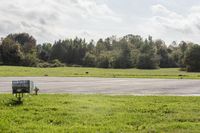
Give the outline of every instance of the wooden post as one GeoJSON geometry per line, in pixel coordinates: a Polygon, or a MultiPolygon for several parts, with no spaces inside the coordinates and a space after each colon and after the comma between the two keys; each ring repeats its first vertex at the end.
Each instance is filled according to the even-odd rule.
{"type": "Polygon", "coordinates": [[[35,87],[34,92],[35,90],[35,95],[38,95],[39,88],[37,87],[35,87]]]}
{"type": "Polygon", "coordinates": [[[24,93],[16,93],[15,95],[18,100],[19,103],[22,102],[23,94],[24,93]]]}

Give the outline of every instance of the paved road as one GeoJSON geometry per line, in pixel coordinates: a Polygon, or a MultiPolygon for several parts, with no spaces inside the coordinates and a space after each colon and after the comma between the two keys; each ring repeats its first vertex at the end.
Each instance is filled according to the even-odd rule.
{"type": "Polygon", "coordinates": [[[40,93],[57,94],[63,93],[78,94],[99,94],[134,95],[171,95],[192,96],[200,96],[200,80],[190,80],[158,79],[137,79],[115,78],[71,78],[49,77],[25,77],[27,78],[21,77],[11,77],[7,78],[3,77],[0,77],[0,93],[11,93],[11,81],[14,80],[21,80],[26,79],[33,80],[40,89],[40,93]]]}

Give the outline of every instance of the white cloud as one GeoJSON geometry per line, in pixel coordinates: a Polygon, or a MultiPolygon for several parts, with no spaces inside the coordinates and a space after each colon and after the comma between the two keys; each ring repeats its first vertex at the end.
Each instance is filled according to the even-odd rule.
{"type": "Polygon", "coordinates": [[[161,13],[165,15],[167,15],[171,13],[167,8],[162,5],[158,4],[157,5],[153,5],[151,8],[154,14],[155,13],[161,13]]]}
{"type": "Polygon", "coordinates": [[[146,26],[153,26],[150,32],[151,32],[156,36],[163,37],[161,38],[166,38],[166,40],[173,39],[171,38],[178,40],[178,41],[183,40],[194,41],[198,42],[199,40],[196,35],[200,33],[200,6],[198,7],[190,7],[192,8],[188,9],[188,13],[183,15],[171,10],[170,10],[166,7],[162,5],[158,4],[159,5],[153,5],[151,8],[153,15],[148,21],[149,24],[146,26]]]}
{"type": "Polygon", "coordinates": [[[34,36],[39,42],[39,43],[47,41],[54,42],[55,40],[78,36],[88,39],[96,39],[113,35],[121,36],[127,34],[139,34],[143,36],[151,35],[155,38],[161,38],[167,41],[168,43],[174,40],[180,41],[181,40],[186,40],[200,42],[200,39],[198,35],[200,32],[200,2],[193,0],[189,2],[186,0],[147,0],[126,0],[122,1],[110,0],[1,0],[0,7],[0,37],[12,33],[27,32],[34,36]],[[181,6],[178,6],[173,3],[179,2],[181,6]]]}
{"type": "Polygon", "coordinates": [[[52,42],[57,39],[62,38],[82,35],[83,32],[91,32],[91,34],[98,34],[98,29],[102,26],[107,26],[111,25],[115,23],[120,23],[121,19],[105,4],[97,1],[98,0],[36,0],[32,1],[26,0],[1,0],[0,11],[0,35],[5,36],[6,34],[18,32],[27,32],[33,35],[41,42],[46,41],[50,41],[52,42]]]}

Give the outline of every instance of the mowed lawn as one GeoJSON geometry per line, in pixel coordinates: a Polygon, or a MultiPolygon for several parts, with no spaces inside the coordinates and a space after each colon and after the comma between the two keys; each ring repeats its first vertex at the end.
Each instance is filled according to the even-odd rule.
{"type": "Polygon", "coordinates": [[[94,95],[51,95],[25,96],[23,105],[16,105],[12,102],[13,96],[9,95],[0,95],[0,132],[3,133],[20,133],[24,132],[31,133],[33,132],[38,133],[50,133],[83,132],[87,133],[94,132],[111,133],[154,132],[188,133],[193,132],[200,132],[200,97],[155,97],[151,96],[147,97],[127,96],[116,96],[94,95]]]}
{"type": "Polygon", "coordinates": [[[24,76],[40,76],[59,77],[96,77],[115,78],[171,78],[176,79],[180,78],[189,79],[200,79],[200,73],[190,73],[182,71],[181,70],[180,72],[178,68],[172,68],[153,70],[148,70],[128,69],[106,69],[92,68],[72,67],[51,68],[38,68],[24,67],[4,66],[0,66],[0,75],[1,77],[24,76]]]}

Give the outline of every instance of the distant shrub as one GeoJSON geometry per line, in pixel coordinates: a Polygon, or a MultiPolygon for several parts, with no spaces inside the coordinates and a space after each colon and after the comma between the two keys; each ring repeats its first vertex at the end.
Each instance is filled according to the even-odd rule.
{"type": "Polygon", "coordinates": [[[38,62],[37,67],[43,68],[47,68],[52,66],[47,62],[43,62],[45,63],[39,63],[38,62]]]}
{"type": "Polygon", "coordinates": [[[37,65],[37,67],[43,68],[54,67],[63,67],[66,65],[62,63],[58,60],[54,60],[49,63],[47,62],[39,63],[37,65]]]}
{"type": "Polygon", "coordinates": [[[62,63],[58,60],[56,59],[54,60],[52,60],[50,65],[52,66],[50,67],[64,67],[66,65],[62,63]]]}
{"type": "Polygon", "coordinates": [[[187,68],[181,68],[178,70],[183,71],[187,71],[187,68]]]}
{"type": "Polygon", "coordinates": [[[75,65],[71,65],[71,67],[81,67],[83,66],[79,65],[73,64],[75,65]]]}

